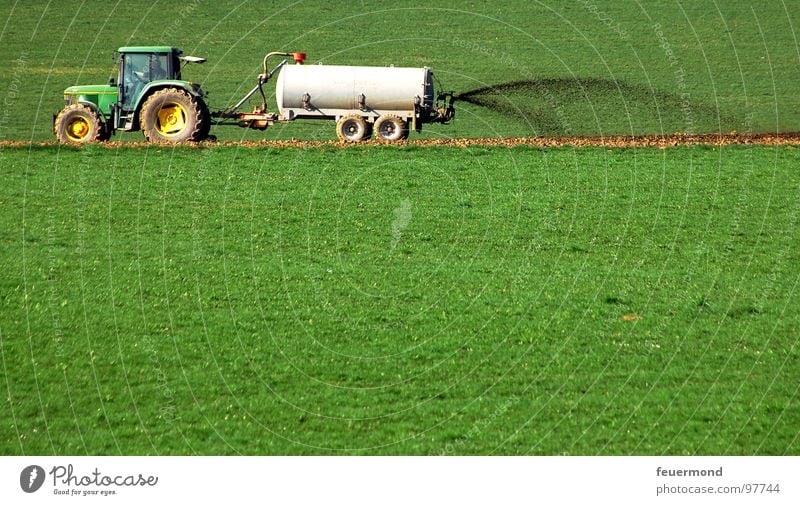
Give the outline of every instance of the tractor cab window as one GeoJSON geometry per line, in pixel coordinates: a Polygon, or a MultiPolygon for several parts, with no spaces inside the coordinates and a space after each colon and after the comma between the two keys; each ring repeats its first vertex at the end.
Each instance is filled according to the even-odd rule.
{"type": "Polygon", "coordinates": [[[171,56],[171,61],[173,72],[173,79],[181,80],[180,61],[176,53],[171,56]]]}
{"type": "Polygon", "coordinates": [[[122,96],[122,105],[124,110],[130,110],[135,104],[139,94],[145,85],[151,81],[165,79],[169,79],[169,71],[168,54],[158,54],[132,53],[130,54],[125,54],[123,60],[123,74],[121,82],[123,83],[122,96]]]}

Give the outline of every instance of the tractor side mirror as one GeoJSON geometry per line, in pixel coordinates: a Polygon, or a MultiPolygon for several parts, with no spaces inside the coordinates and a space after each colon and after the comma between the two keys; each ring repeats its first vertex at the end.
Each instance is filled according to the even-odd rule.
{"type": "Polygon", "coordinates": [[[116,87],[116,81],[114,77],[112,75],[108,80],[108,86],[114,87],[115,85],[116,87]]]}

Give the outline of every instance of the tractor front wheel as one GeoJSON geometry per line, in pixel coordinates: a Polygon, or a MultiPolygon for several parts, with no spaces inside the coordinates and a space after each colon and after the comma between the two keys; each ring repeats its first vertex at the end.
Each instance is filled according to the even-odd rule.
{"type": "Polygon", "coordinates": [[[106,129],[100,117],[94,110],[87,106],[80,104],[73,104],[62,109],[56,118],[54,125],[54,131],[59,142],[78,145],[87,143],[107,140],[108,136],[106,129]]]}
{"type": "Polygon", "coordinates": [[[148,141],[172,143],[204,140],[209,133],[210,121],[208,110],[202,99],[193,96],[184,90],[171,88],[156,91],[145,101],[140,113],[140,127],[148,141]]]}

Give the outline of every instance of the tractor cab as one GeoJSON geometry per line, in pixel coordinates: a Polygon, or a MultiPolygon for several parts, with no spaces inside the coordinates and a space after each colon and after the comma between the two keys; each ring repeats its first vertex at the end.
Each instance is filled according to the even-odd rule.
{"type": "Polygon", "coordinates": [[[181,87],[201,97],[205,96],[200,90],[199,85],[183,81],[181,77],[181,62],[204,63],[206,59],[189,56],[182,56],[182,51],[177,48],[165,46],[146,46],[142,47],[122,47],[116,52],[119,56],[118,101],[117,106],[118,113],[116,127],[125,130],[136,129],[137,112],[143,103],[142,97],[158,89],[170,87],[181,87]]]}
{"type": "Polygon", "coordinates": [[[117,130],[128,131],[142,130],[149,140],[171,142],[200,139],[207,135],[210,121],[204,101],[205,95],[198,84],[181,80],[181,62],[194,63],[203,63],[206,59],[182,55],[181,49],[167,46],[120,47],[115,53],[115,60],[120,64],[117,79],[111,78],[107,85],[71,86],[64,91],[65,107],[54,119],[54,130],[60,141],[70,143],[82,143],[106,139],[117,130]]]}
{"type": "Polygon", "coordinates": [[[155,81],[168,80],[180,80],[180,51],[175,48],[163,47],[124,47],[119,49],[119,101],[122,111],[131,111],[134,107],[141,90],[148,84],[155,81]]]}

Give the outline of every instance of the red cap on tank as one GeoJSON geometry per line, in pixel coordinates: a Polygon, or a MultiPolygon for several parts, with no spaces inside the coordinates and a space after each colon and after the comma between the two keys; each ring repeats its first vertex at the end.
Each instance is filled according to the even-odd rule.
{"type": "Polygon", "coordinates": [[[306,53],[300,52],[292,52],[291,55],[296,63],[297,64],[302,64],[303,62],[306,58],[306,53]]]}

